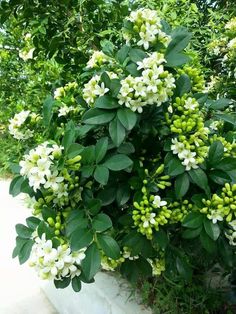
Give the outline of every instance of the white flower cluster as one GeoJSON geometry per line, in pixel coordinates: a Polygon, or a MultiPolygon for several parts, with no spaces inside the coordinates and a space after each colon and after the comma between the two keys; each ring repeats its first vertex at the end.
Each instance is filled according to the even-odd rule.
{"type": "Polygon", "coordinates": [[[79,85],[75,82],[71,82],[67,84],[63,87],[60,87],[55,90],[54,93],[54,99],[59,100],[64,97],[65,97],[67,92],[77,88],[78,86],[79,85]]]}
{"type": "Polygon", "coordinates": [[[31,117],[35,118],[35,114],[31,114],[30,111],[22,111],[19,113],[15,114],[15,116],[9,120],[9,132],[15,139],[20,140],[24,140],[28,139],[32,137],[34,132],[31,130],[30,129],[22,130],[22,126],[23,128],[25,123],[27,119],[27,118],[31,117]]]}
{"type": "Polygon", "coordinates": [[[236,17],[233,18],[229,21],[226,23],[225,28],[225,29],[230,31],[231,32],[236,33],[236,17]]]}
{"type": "Polygon", "coordinates": [[[32,48],[29,50],[20,50],[19,53],[19,57],[23,59],[25,62],[30,59],[33,59],[33,53],[35,49],[36,48],[32,48]]]}
{"type": "Polygon", "coordinates": [[[51,240],[47,240],[44,233],[41,240],[39,237],[35,238],[35,242],[32,249],[29,261],[29,266],[34,267],[39,277],[42,279],[54,280],[55,279],[59,280],[65,277],[72,277],[79,276],[81,272],[80,267],[81,262],[85,257],[85,253],[86,247],[78,251],[71,252],[70,248],[66,244],[60,245],[56,248],[53,248],[53,244],[51,240]]]}
{"type": "MultiPolygon", "coordinates": [[[[171,39],[167,34],[162,31],[161,19],[159,17],[156,11],[148,9],[141,8],[141,9],[132,12],[128,18],[134,25],[133,30],[138,33],[139,37],[137,44],[139,46],[143,46],[146,51],[149,48],[151,44],[154,44],[159,41],[166,46],[168,45],[171,39]]],[[[126,29],[123,35],[128,43],[132,38],[136,43],[136,40],[126,29]]]]}
{"type": "MultiPolygon", "coordinates": [[[[144,215],[142,220],[143,222],[143,228],[149,228],[151,224],[152,225],[156,225],[156,213],[154,213],[150,212],[152,213],[147,213],[145,217],[144,215]]],[[[161,208],[163,206],[167,205],[167,203],[166,201],[162,201],[160,196],[156,195],[154,198],[153,203],[153,207],[156,208],[161,208]]]]}
{"type": "Polygon", "coordinates": [[[228,223],[228,225],[232,228],[228,230],[229,231],[225,233],[225,235],[229,241],[229,244],[233,246],[236,246],[236,220],[234,220],[228,223]]]}
{"type": "Polygon", "coordinates": [[[191,152],[190,150],[186,149],[184,143],[180,142],[179,142],[177,138],[173,139],[172,138],[172,142],[171,149],[173,153],[173,154],[177,154],[179,159],[182,160],[183,160],[182,163],[186,168],[187,172],[189,170],[198,168],[196,157],[196,152],[191,152]]]}
{"type": "Polygon", "coordinates": [[[109,61],[110,58],[101,51],[94,51],[94,52],[90,59],[87,63],[87,68],[93,68],[98,67],[105,63],[105,62],[109,61]]]}
{"type": "MultiPolygon", "coordinates": [[[[109,88],[105,87],[105,86],[104,82],[101,82],[101,77],[100,75],[96,75],[92,77],[89,82],[84,85],[83,93],[83,97],[84,99],[88,104],[88,105],[92,107],[94,103],[96,98],[104,95],[109,92],[109,88]]],[[[114,79],[118,77],[116,73],[110,72],[106,72],[108,75],[110,79],[114,79]]]]}
{"type": "Polygon", "coordinates": [[[72,106],[63,105],[63,106],[59,108],[58,115],[58,117],[65,116],[66,116],[71,112],[75,111],[75,108],[72,106]]]}
{"type": "Polygon", "coordinates": [[[143,107],[147,105],[151,105],[155,104],[159,106],[170,98],[169,97],[173,95],[173,90],[175,87],[174,81],[175,82],[173,75],[164,69],[163,63],[166,62],[162,53],[155,52],[148,57],[144,58],[141,62],[137,62],[138,70],[143,69],[142,76],[138,77],[133,77],[130,75],[121,81],[121,87],[120,91],[118,95],[119,103],[121,105],[125,104],[125,106],[129,108],[133,111],[137,110],[140,114],[143,110],[143,107]]]}
{"type": "Polygon", "coordinates": [[[227,46],[229,50],[235,50],[236,48],[236,37],[232,39],[231,39],[228,44],[227,46]]]}
{"type": "Polygon", "coordinates": [[[45,142],[34,149],[30,150],[28,154],[24,155],[24,160],[20,161],[21,168],[20,173],[22,176],[26,176],[29,180],[29,184],[35,191],[40,188],[41,185],[43,185],[45,189],[51,189],[56,193],[58,197],[62,194],[66,187],[63,182],[64,178],[63,176],[59,176],[59,174],[55,164],[54,165],[54,160],[61,156],[62,151],[63,147],[54,144],[50,147],[48,142],[45,142]]]}

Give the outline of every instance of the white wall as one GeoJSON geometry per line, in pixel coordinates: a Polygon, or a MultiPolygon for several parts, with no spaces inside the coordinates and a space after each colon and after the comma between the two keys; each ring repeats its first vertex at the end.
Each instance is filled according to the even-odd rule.
{"type": "Polygon", "coordinates": [[[125,281],[116,275],[108,273],[100,272],[95,277],[95,283],[91,284],[83,284],[80,293],[75,293],[71,287],[64,289],[56,289],[53,284],[54,283],[43,282],[42,287],[47,296],[58,312],[60,314],[151,314],[152,312],[143,306],[138,304],[137,296],[131,295],[131,290],[125,281]]]}

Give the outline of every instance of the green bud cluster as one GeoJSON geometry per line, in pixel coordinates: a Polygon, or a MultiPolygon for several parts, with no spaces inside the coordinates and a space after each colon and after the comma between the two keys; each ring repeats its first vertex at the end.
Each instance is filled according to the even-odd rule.
{"type": "Polygon", "coordinates": [[[181,75],[185,74],[189,76],[191,83],[193,92],[199,92],[203,91],[205,84],[204,76],[200,73],[202,72],[200,69],[185,65],[182,69],[177,70],[179,71],[177,72],[181,75]]]}
{"type": "Polygon", "coordinates": [[[79,155],[78,155],[73,158],[67,160],[65,164],[66,164],[67,168],[68,169],[78,171],[80,169],[81,165],[80,160],[81,162],[82,157],[79,155]]]}
{"type": "Polygon", "coordinates": [[[162,175],[164,171],[164,164],[162,164],[156,168],[152,173],[149,173],[148,169],[145,169],[144,171],[146,175],[146,179],[143,180],[143,184],[146,185],[149,183],[155,184],[158,188],[163,190],[171,186],[170,177],[171,176],[166,175],[162,175]]]}
{"type": "Polygon", "coordinates": [[[62,219],[61,215],[62,216],[64,212],[63,213],[59,212],[58,213],[55,218],[54,220],[53,217],[49,217],[47,220],[47,222],[52,229],[54,230],[54,234],[57,236],[59,236],[63,231],[65,227],[64,223],[62,223],[62,219]]]}
{"type": "Polygon", "coordinates": [[[226,157],[233,156],[231,157],[236,157],[236,143],[233,142],[233,143],[228,142],[224,137],[219,136],[216,134],[214,134],[209,140],[211,144],[216,141],[220,141],[223,144],[224,148],[224,156],[226,157]]]}
{"type": "Polygon", "coordinates": [[[181,98],[177,97],[173,106],[174,111],[171,118],[168,113],[167,122],[170,126],[171,132],[178,134],[177,141],[184,144],[184,149],[192,152],[196,153],[195,160],[196,158],[196,164],[201,164],[204,160],[208,153],[208,144],[207,146],[208,139],[209,129],[204,126],[204,114],[200,111],[198,102],[194,99],[185,95],[181,98]]]}
{"type": "Polygon", "coordinates": [[[161,257],[163,258],[157,258],[153,260],[152,259],[148,259],[149,262],[152,268],[152,272],[153,276],[160,276],[163,271],[164,273],[165,269],[165,258],[161,257]]]}
{"type": "Polygon", "coordinates": [[[192,211],[193,207],[193,206],[188,200],[184,200],[180,202],[176,201],[172,203],[169,204],[168,207],[171,211],[170,223],[175,223],[182,222],[187,214],[192,211]]]}
{"type": "Polygon", "coordinates": [[[123,251],[121,252],[121,256],[118,260],[117,258],[116,260],[106,256],[103,251],[102,256],[102,268],[106,270],[113,271],[122,264],[125,260],[125,259],[134,260],[140,258],[137,256],[133,256],[132,257],[131,252],[128,247],[123,247],[123,251]]]}
{"type": "Polygon", "coordinates": [[[171,216],[171,210],[168,209],[167,206],[163,206],[159,208],[156,207],[153,202],[154,201],[154,197],[152,194],[149,198],[147,195],[147,192],[145,187],[142,188],[143,197],[141,202],[140,203],[136,202],[133,204],[135,208],[132,212],[132,216],[134,223],[134,224],[138,229],[139,232],[147,237],[147,239],[152,239],[153,235],[153,229],[157,231],[159,230],[159,225],[164,225],[168,223],[168,220],[171,216]]]}
{"type": "Polygon", "coordinates": [[[205,206],[200,209],[200,213],[201,212],[207,215],[208,219],[212,220],[213,222],[217,222],[217,220],[222,221],[224,218],[227,222],[231,222],[233,218],[234,220],[236,217],[236,184],[232,184],[226,183],[221,192],[220,195],[214,194],[210,200],[203,199],[202,202],[205,206]]]}

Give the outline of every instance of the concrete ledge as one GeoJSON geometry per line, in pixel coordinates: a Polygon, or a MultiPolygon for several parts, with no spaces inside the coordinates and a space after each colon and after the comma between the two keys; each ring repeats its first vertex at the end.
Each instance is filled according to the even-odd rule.
{"type": "Polygon", "coordinates": [[[50,301],[55,307],[59,314],[152,314],[152,311],[139,304],[137,296],[131,295],[131,290],[126,281],[117,274],[100,272],[95,277],[95,283],[91,284],[82,284],[82,290],[78,293],[74,292],[71,287],[64,289],[55,289],[53,282],[42,282],[42,288],[50,301]]]}

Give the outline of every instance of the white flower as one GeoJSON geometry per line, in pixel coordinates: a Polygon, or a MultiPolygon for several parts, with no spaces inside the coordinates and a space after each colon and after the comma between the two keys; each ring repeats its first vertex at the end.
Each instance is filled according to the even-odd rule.
{"type": "Polygon", "coordinates": [[[21,58],[25,61],[30,60],[28,59],[33,59],[33,53],[35,49],[36,48],[32,48],[28,51],[23,50],[19,51],[19,57],[21,58]]]}
{"type": "Polygon", "coordinates": [[[74,110],[74,107],[70,106],[71,107],[65,106],[64,106],[60,108],[59,107],[58,116],[59,117],[68,115],[68,113],[74,110]]]}
{"type": "Polygon", "coordinates": [[[48,279],[52,280],[55,279],[59,280],[63,278],[68,276],[72,278],[80,275],[81,271],[79,268],[80,261],[85,258],[84,250],[85,252],[86,248],[84,248],[77,252],[71,252],[70,248],[66,245],[60,245],[55,249],[51,240],[46,240],[45,234],[43,234],[41,239],[38,237],[35,238],[35,242],[32,248],[29,263],[31,267],[34,267],[38,274],[42,279],[48,279]]]}
{"type": "Polygon", "coordinates": [[[179,154],[183,152],[185,148],[185,146],[181,141],[180,143],[177,138],[171,140],[172,142],[171,149],[174,155],[175,154],[179,154]]]}
{"type": "Polygon", "coordinates": [[[44,188],[47,189],[52,188],[52,190],[57,191],[59,188],[59,183],[61,183],[64,179],[64,177],[62,177],[58,176],[58,172],[56,169],[53,173],[47,176],[47,181],[44,185],[44,188]]]}
{"type": "Polygon", "coordinates": [[[96,98],[100,96],[102,96],[108,92],[109,90],[110,89],[106,88],[104,82],[100,83],[100,76],[98,75],[94,75],[89,82],[84,85],[83,93],[83,97],[88,104],[88,105],[92,106],[95,101],[96,98]]]}
{"type": "Polygon", "coordinates": [[[194,98],[188,97],[185,101],[184,107],[185,109],[194,111],[198,106],[198,104],[196,100],[194,98]]]}
{"type": "Polygon", "coordinates": [[[182,163],[186,168],[187,172],[188,171],[193,168],[194,169],[198,168],[198,166],[195,158],[193,158],[197,155],[196,154],[195,152],[188,151],[190,150],[185,149],[181,154],[181,159],[185,159],[182,162],[182,163]]]}
{"type": "Polygon", "coordinates": [[[108,56],[107,56],[101,51],[94,51],[94,52],[90,59],[87,63],[87,68],[93,68],[98,66],[106,62],[107,60],[108,62],[108,56]]]}
{"type": "Polygon", "coordinates": [[[65,96],[65,91],[63,87],[61,87],[57,88],[54,92],[54,99],[59,99],[65,96]]]}
{"type": "Polygon", "coordinates": [[[210,214],[207,215],[207,218],[211,220],[212,220],[213,224],[216,224],[218,220],[219,221],[223,221],[223,219],[222,215],[219,211],[215,210],[212,210],[210,214]]]}
{"type": "Polygon", "coordinates": [[[235,232],[236,230],[236,220],[234,220],[228,223],[230,227],[232,227],[235,232]]]}
{"type": "Polygon", "coordinates": [[[82,260],[87,256],[85,254],[86,248],[85,248],[81,249],[82,250],[72,252],[71,256],[72,256],[73,259],[76,264],[80,265],[82,260]]]}
{"type": "Polygon", "coordinates": [[[155,224],[156,222],[154,218],[155,218],[156,214],[154,213],[150,213],[146,218],[143,223],[143,227],[146,228],[148,228],[150,224],[155,224]]]}
{"type": "Polygon", "coordinates": [[[156,195],[154,198],[153,203],[154,207],[159,208],[168,204],[167,203],[166,201],[162,201],[160,196],[156,195]]]}

